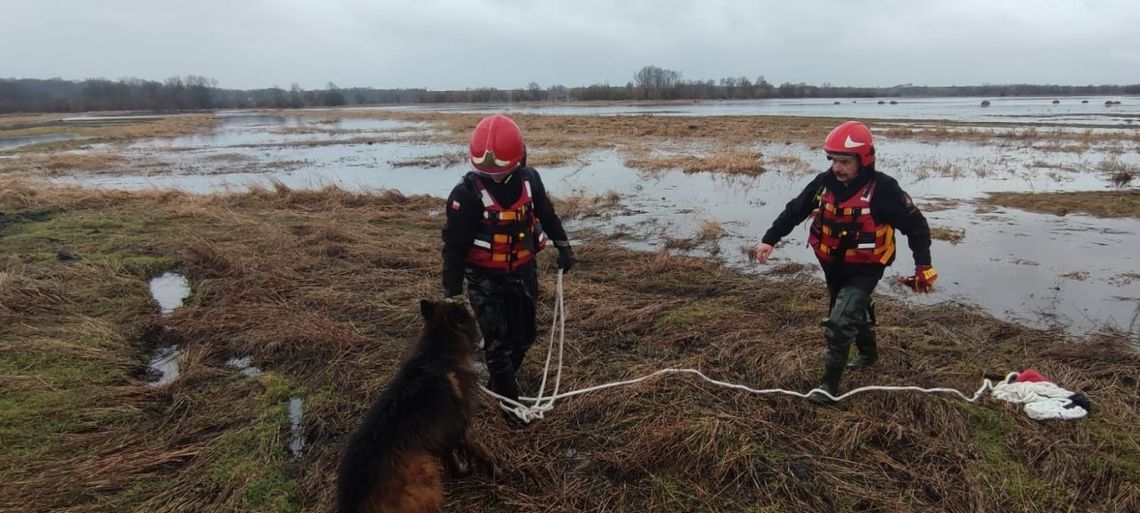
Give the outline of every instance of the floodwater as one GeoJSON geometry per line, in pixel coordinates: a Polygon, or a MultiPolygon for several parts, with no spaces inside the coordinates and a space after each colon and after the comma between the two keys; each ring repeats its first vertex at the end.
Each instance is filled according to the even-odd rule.
{"type": "Polygon", "coordinates": [[[73,139],[76,136],[73,134],[49,134],[33,136],[8,138],[0,138],[0,151],[14,149],[35,144],[60,141],[73,139]]]}
{"type": "Polygon", "coordinates": [[[669,102],[657,104],[616,104],[584,103],[495,105],[479,104],[388,106],[369,108],[380,110],[395,110],[461,112],[496,112],[565,115],[642,115],[693,116],[758,115],[829,117],[862,119],[941,120],[976,122],[996,122],[1034,124],[1124,125],[1140,124],[1140,97],[1087,96],[1083,97],[1015,97],[897,98],[821,98],[669,102]],[[990,101],[989,107],[981,107],[981,101],[990,101]],[[1105,101],[1120,102],[1109,106],[1105,101]]]}
{"type": "MultiPolygon", "coordinates": [[[[932,227],[962,231],[964,239],[959,245],[935,239],[931,252],[940,276],[935,292],[922,297],[891,283],[914,268],[903,236],[897,261],[880,286],[879,292],[926,305],[950,301],[976,305],[999,317],[1039,326],[1059,327],[1078,337],[1108,326],[1140,335],[1140,237],[1140,219],[1099,219],[1082,215],[1058,216],[982,206],[978,200],[993,191],[1093,191],[1110,189],[1108,169],[1140,167],[1140,154],[1133,143],[1110,143],[1081,152],[1048,152],[1022,140],[984,144],[960,141],[933,143],[880,137],[878,168],[895,177],[926,213],[932,227]]],[[[60,181],[90,186],[132,189],[175,188],[200,194],[268,185],[273,179],[295,188],[335,185],[350,190],[396,189],[404,193],[444,196],[466,171],[465,164],[428,166],[406,164],[461,151],[465,148],[387,139],[401,129],[427,129],[386,120],[353,119],[334,124],[290,115],[230,118],[214,134],[136,143],[126,150],[126,157],[160,161],[168,173],[149,176],[72,176],[60,181]],[[293,129],[307,127],[321,126],[319,134],[302,134],[293,129]],[[373,144],[349,142],[362,135],[378,140],[373,144]],[[314,146],[296,143],[313,140],[342,143],[314,146]]],[[[818,172],[825,169],[826,161],[805,144],[773,144],[754,147],[771,166],[758,178],[674,171],[647,173],[627,168],[613,150],[591,153],[586,164],[539,169],[552,195],[620,193],[621,206],[604,216],[571,222],[570,227],[589,227],[635,234],[633,248],[652,249],[664,248],[666,239],[694,236],[702,221],[716,221],[729,233],[716,244],[696,250],[717,255],[735,267],[762,272],[777,264],[795,261],[815,269],[814,257],[806,245],[806,224],[792,232],[777,250],[768,268],[748,263],[740,248],[754,246],[786,203],[818,172]]],[[[907,109],[903,104],[877,107],[907,109]]]]}

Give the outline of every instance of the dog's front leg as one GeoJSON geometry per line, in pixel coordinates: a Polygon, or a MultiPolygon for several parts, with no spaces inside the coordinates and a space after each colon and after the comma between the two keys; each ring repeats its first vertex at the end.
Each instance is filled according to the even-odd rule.
{"type": "Polygon", "coordinates": [[[496,473],[496,467],[495,458],[487,447],[479,441],[475,439],[471,431],[468,429],[465,436],[465,449],[470,463],[493,479],[496,473]]]}
{"type": "Polygon", "coordinates": [[[462,477],[468,475],[471,469],[466,459],[466,456],[461,454],[464,450],[463,446],[453,447],[448,450],[443,458],[445,465],[446,463],[448,473],[455,477],[462,477]]]}

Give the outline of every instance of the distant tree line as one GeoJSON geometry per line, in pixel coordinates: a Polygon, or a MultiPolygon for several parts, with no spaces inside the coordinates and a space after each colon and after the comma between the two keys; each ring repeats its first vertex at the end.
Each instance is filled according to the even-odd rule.
{"type": "Polygon", "coordinates": [[[79,81],[57,79],[0,79],[0,113],[25,112],[77,112],[107,110],[172,111],[204,110],[220,108],[293,108],[346,105],[348,96],[365,102],[380,103],[399,101],[403,98],[415,98],[417,94],[400,94],[388,91],[366,90],[341,90],[331,83],[324,90],[305,90],[294,84],[287,90],[279,87],[251,90],[232,90],[219,88],[215,79],[190,75],[185,77],[173,77],[161,82],[131,78],[114,81],[102,78],[79,81]]]}
{"type": "Polygon", "coordinates": [[[753,80],[746,77],[730,77],[717,80],[684,80],[680,72],[646,65],[635,73],[632,80],[623,85],[598,84],[570,88],[560,85],[545,87],[533,82],[520,89],[481,88],[460,90],[341,88],[330,82],[324,89],[305,90],[295,83],[288,90],[278,87],[249,90],[221,89],[215,79],[193,75],[169,78],[162,82],[130,78],[113,81],[104,78],[73,81],[58,79],[0,79],[0,113],[29,112],[76,112],[106,110],[171,111],[203,110],[223,108],[295,108],[352,105],[416,103],[474,103],[669,100],[704,100],[794,98],[936,97],[970,96],[975,97],[1101,95],[1140,95],[1140,84],[1071,86],[1066,85],[1009,84],[969,86],[918,86],[907,84],[888,87],[852,87],[785,82],[779,85],[770,84],[762,75],[753,80]]]}

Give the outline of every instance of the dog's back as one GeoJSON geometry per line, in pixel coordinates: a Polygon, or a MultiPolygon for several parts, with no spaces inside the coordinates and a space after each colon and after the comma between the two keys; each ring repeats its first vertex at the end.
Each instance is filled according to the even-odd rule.
{"type": "Polygon", "coordinates": [[[478,337],[473,318],[463,303],[449,300],[426,301],[420,302],[425,322],[415,351],[371,408],[347,444],[338,474],[338,512],[343,513],[364,513],[437,511],[442,509],[442,459],[448,457],[466,438],[468,421],[478,387],[469,362],[478,337]]]}

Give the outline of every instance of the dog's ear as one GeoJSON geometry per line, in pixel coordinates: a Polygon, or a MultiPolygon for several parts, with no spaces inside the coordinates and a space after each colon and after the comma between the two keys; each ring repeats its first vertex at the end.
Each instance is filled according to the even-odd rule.
{"type": "Polygon", "coordinates": [[[420,304],[420,308],[422,316],[426,320],[430,319],[435,306],[433,302],[427,299],[421,299],[420,304]]]}

